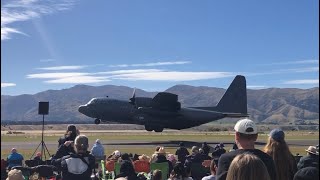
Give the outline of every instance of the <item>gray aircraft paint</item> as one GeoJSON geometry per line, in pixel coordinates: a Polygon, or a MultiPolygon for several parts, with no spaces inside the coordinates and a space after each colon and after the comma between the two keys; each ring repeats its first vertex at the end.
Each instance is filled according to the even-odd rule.
{"type": "MultiPolygon", "coordinates": [[[[87,104],[79,106],[79,112],[89,117],[96,119],[94,123],[98,124],[102,121],[107,121],[128,124],[134,124],[145,125],[146,130],[150,131],[154,130],[157,132],[161,132],[164,128],[177,129],[179,130],[201,125],[209,122],[227,117],[236,118],[248,116],[247,111],[247,102],[246,81],[244,76],[237,75],[219,102],[216,107],[182,107],[177,110],[165,110],[152,107],[153,100],[157,98],[139,97],[135,97],[135,92],[132,98],[134,102],[119,100],[106,97],[94,98],[90,100],[87,104]]],[[[171,94],[170,92],[165,94],[171,94]]]]}

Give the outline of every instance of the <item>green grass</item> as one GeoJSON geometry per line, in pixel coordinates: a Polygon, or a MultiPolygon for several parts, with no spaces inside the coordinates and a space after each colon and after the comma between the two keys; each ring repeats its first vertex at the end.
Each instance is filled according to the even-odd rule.
{"type": "MultiPolygon", "coordinates": [[[[89,139],[89,143],[92,144],[96,139],[100,139],[102,142],[107,143],[112,140],[113,142],[117,141],[121,142],[121,140],[130,141],[182,141],[180,140],[187,141],[201,142],[208,141],[206,142],[214,141],[219,142],[230,141],[234,141],[234,136],[232,133],[224,132],[208,132],[194,133],[190,132],[176,133],[178,132],[172,133],[168,132],[162,133],[144,133],[140,132],[136,133],[130,133],[126,132],[122,133],[116,133],[104,132],[100,133],[88,132],[84,132],[80,134],[84,134],[87,135],[89,139]]],[[[11,134],[9,135],[1,135],[1,142],[41,142],[41,134],[11,134]]],[[[314,134],[310,134],[307,132],[287,132],[286,135],[286,141],[289,143],[296,143],[296,141],[307,140],[315,140],[317,143],[319,140],[319,132],[315,132],[314,134]]],[[[150,156],[154,151],[154,147],[140,147],[137,145],[133,145],[129,149],[127,145],[126,148],[122,148],[120,145],[118,149],[122,152],[129,152],[139,154],[146,154],[150,156]]],[[[56,142],[63,134],[45,134],[44,138],[45,142],[56,142]]],[[[291,146],[289,147],[293,154],[299,153],[304,156],[306,147],[302,146],[291,146]]],[[[31,148],[27,149],[20,148],[19,151],[26,159],[30,158],[36,147],[31,148]]],[[[266,133],[264,135],[263,133],[259,135],[258,142],[266,142],[268,137],[266,133]]],[[[1,158],[5,158],[9,153],[10,149],[5,149],[1,148],[1,158]]],[[[171,153],[175,153],[176,147],[171,148],[167,147],[166,149],[171,153]]],[[[116,149],[109,149],[106,145],[106,154],[110,154],[116,149]]],[[[55,153],[56,149],[49,149],[50,153],[55,153]]],[[[226,145],[226,149],[229,150],[231,147],[231,145],[226,145]]],[[[257,148],[262,149],[264,146],[257,146],[257,148]]]]}

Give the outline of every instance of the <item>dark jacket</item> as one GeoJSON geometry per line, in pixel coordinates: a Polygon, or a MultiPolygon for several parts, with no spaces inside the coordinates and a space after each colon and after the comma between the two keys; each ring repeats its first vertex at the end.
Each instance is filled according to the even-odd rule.
{"type": "Polygon", "coordinates": [[[299,170],[305,167],[317,167],[315,168],[319,169],[319,156],[311,154],[308,155],[301,158],[297,165],[298,169],[299,170]]]}
{"type": "Polygon", "coordinates": [[[189,151],[184,147],[183,146],[179,147],[176,151],[175,155],[179,156],[178,157],[178,161],[184,163],[186,159],[186,157],[190,154],[189,151]]]}
{"type": "Polygon", "coordinates": [[[75,152],[74,148],[70,145],[68,147],[62,144],[58,149],[54,156],[52,157],[51,162],[54,163],[54,161],[58,159],[71,154],[75,154],[75,152]]]}
{"type": "Polygon", "coordinates": [[[272,158],[272,157],[265,153],[260,150],[256,149],[239,149],[228,153],[226,153],[220,156],[218,163],[218,169],[216,177],[217,180],[225,180],[227,175],[228,170],[232,161],[237,155],[245,153],[251,153],[255,155],[261,159],[264,163],[267,169],[270,176],[270,179],[275,180],[276,178],[276,171],[274,162],[272,158]]]}
{"type": "Polygon", "coordinates": [[[154,162],[157,163],[167,162],[169,167],[169,171],[170,173],[173,169],[173,166],[171,161],[167,160],[165,155],[160,154],[157,156],[157,160],[154,162]]]}
{"type": "Polygon", "coordinates": [[[74,179],[81,180],[88,180],[92,179],[90,178],[94,168],[95,168],[95,157],[88,152],[87,153],[81,154],[73,154],[65,156],[57,160],[56,160],[54,165],[59,169],[61,170],[62,174],[62,180],[70,180],[74,179]]]}

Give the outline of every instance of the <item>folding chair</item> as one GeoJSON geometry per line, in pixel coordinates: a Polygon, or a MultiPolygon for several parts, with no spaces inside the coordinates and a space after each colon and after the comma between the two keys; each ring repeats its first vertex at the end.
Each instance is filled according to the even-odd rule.
{"type": "Polygon", "coordinates": [[[162,172],[162,180],[167,180],[169,175],[169,166],[168,162],[163,162],[161,163],[151,163],[150,166],[150,170],[153,171],[157,169],[161,170],[162,172]]]}
{"type": "Polygon", "coordinates": [[[133,162],[133,165],[136,173],[137,171],[138,173],[141,172],[149,173],[150,171],[150,163],[147,161],[143,161],[137,160],[133,162]]]}

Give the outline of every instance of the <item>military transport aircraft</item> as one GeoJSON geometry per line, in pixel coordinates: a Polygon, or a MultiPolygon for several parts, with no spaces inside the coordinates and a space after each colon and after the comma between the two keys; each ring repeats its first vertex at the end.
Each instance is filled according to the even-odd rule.
{"type": "Polygon", "coordinates": [[[212,121],[227,117],[233,118],[248,117],[247,108],[247,102],[246,81],[244,76],[237,75],[219,102],[216,107],[181,107],[181,105],[178,101],[178,95],[166,92],[159,92],[154,98],[144,97],[135,97],[135,89],[131,98],[127,101],[109,98],[110,97],[92,98],[87,104],[79,106],[78,112],[95,119],[95,124],[100,124],[101,121],[105,122],[106,121],[116,122],[126,124],[135,124],[144,125],[146,130],[149,131],[162,132],[164,128],[176,129],[179,130],[201,125],[212,121]]]}

